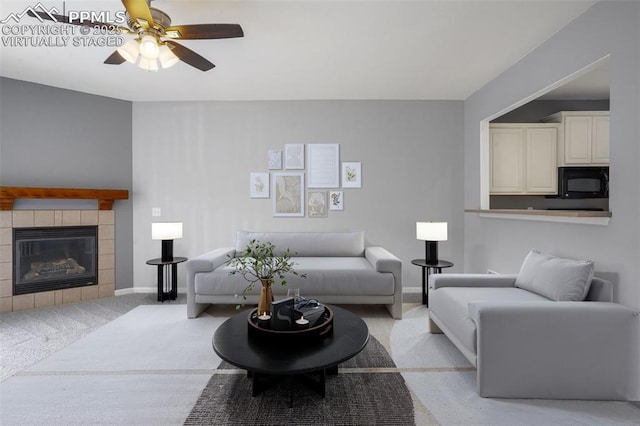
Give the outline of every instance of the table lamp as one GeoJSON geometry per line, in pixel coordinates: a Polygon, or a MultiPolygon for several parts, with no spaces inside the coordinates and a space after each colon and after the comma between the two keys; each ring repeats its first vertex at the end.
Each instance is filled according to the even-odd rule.
{"type": "Polygon", "coordinates": [[[162,253],[161,258],[163,262],[173,261],[173,240],[175,239],[182,238],[183,231],[182,230],[182,222],[163,222],[159,223],[152,223],[152,240],[162,240],[162,253]]]}
{"type": "Polygon", "coordinates": [[[425,262],[431,264],[438,264],[438,241],[447,241],[447,222],[416,222],[416,239],[425,241],[425,262]]]}

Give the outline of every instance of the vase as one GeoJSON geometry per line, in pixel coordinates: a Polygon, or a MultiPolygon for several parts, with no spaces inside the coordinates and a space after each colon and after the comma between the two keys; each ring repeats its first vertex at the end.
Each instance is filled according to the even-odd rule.
{"type": "Polygon", "coordinates": [[[263,279],[265,280],[261,280],[262,286],[258,306],[258,315],[262,315],[262,314],[266,313],[270,314],[271,310],[271,302],[273,301],[272,284],[272,280],[263,279]]]}

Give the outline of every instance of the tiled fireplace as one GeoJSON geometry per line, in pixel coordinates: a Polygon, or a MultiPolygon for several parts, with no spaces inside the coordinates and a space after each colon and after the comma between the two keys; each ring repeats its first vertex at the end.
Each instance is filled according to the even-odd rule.
{"type": "MultiPolygon", "coordinates": [[[[0,313],[10,312],[113,296],[115,291],[115,216],[113,210],[12,210],[8,211],[0,211],[0,313]],[[40,291],[36,288],[35,292],[24,294],[14,294],[14,257],[16,253],[13,241],[14,227],[23,230],[34,229],[55,229],[56,227],[69,230],[81,227],[97,227],[97,283],[92,279],[87,282],[72,284],[81,286],[52,290],[40,291]]],[[[54,262],[43,267],[50,270],[54,268],[72,268],[68,265],[61,265],[54,262]]],[[[63,281],[61,287],[66,287],[63,281]]]]}

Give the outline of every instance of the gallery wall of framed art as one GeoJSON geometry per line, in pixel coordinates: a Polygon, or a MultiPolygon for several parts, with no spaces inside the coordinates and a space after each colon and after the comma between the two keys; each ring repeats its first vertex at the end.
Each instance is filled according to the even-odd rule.
{"type": "Polygon", "coordinates": [[[316,143],[310,144],[294,143],[285,145],[283,149],[271,149],[267,151],[266,171],[251,172],[249,178],[249,196],[254,199],[271,199],[273,217],[326,218],[333,212],[343,211],[345,207],[345,192],[341,189],[362,188],[362,163],[350,161],[340,162],[340,145],[333,143],[316,143]]]}

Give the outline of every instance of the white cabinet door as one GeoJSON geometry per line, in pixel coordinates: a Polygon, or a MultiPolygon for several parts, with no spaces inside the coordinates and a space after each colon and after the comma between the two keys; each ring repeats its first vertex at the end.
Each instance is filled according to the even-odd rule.
{"type": "Polygon", "coordinates": [[[491,172],[490,181],[490,193],[499,194],[521,194],[524,190],[524,130],[517,128],[498,128],[490,130],[490,168],[491,172]]]}
{"type": "Polygon", "coordinates": [[[554,128],[530,128],[526,130],[526,184],[525,189],[526,193],[534,194],[553,194],[557,193],[557,130],[554,128]]]}
{"type": "Polygon", "coordinates": [[[601,115],[579,115],[581,116],[566,115],[564,118],[564,164],[570,165],[575,164],[609,165],[609,147],[610,143],[609,128],[609,116],[601,115]]]}
{"type": "Polygon", "coordinates": [[[598,164],[609,164],[610,158],[609,154],[610,136],[610,117],[606,116],[593,116],[592,145],[591,149],[592,155],[592,162],[598,164]]]}
{"type": "Polygon", "coordinates": [[[592,162],[591,157],[592,123],[594,118],[590,116],[566,116],[564,120],[565,131],[564,148],[564,159],[565,164],[588,164],[592,162]]]}

